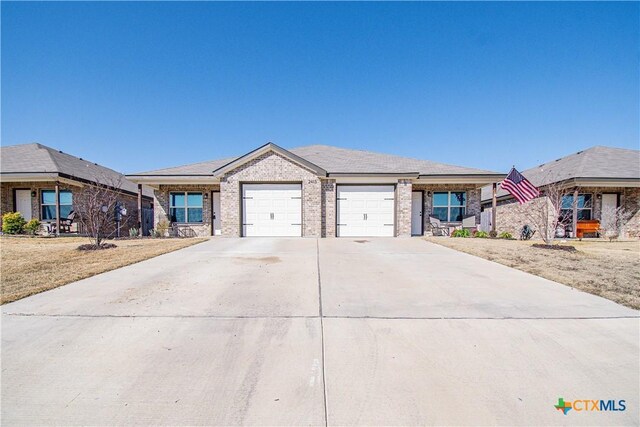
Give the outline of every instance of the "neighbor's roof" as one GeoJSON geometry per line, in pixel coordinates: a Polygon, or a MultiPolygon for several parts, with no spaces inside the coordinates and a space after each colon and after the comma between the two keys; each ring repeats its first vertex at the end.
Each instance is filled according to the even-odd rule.
{"type": "MultiPolygon", "coordinates": [[[[15,175],[23,174],[27,175],[60,176],[65,178],[83,181],[97,182],[108,185],[113,185],[119,182],[122,190],[133,193],[137,193],[137,185],[125,178],[123,174],[106,167],[37,143],[21,144],[23,145],[4,146],[0,148],[0,176],[15,175]]],[[[143,195],[153,197],[152,190],[143,185],[143,195]]]]}
{"type": "MultiPolygon", "coordinates": [[[[497,175],[497,172],[445,164],[441,163],[367,151],[342,148],[324,145],[310,145],[291,149],[287,151],[325,170],[330,174],[396,174],[409,173],[423,175],[497,175]]],[[[204,162],[181,166],[132,174],[129,176],[184,176],[213,175],[214,171],[238,159],[239,157],[204,162]]]]}
{"type": "MultiPolygon", "coordinates": [[[[595,146],[521,172],[533,185],[542,186],[556,182],[561,182],[572,179],[593,180],[640,180],[640,151],[636,150],[602,146],[595,146]]],[[[492,191],[490,185],[482,188],[482,200],[492,199],[492,191]]],[[[498,188],[497,197],[509,196],[506,191],[498,188]]]]}

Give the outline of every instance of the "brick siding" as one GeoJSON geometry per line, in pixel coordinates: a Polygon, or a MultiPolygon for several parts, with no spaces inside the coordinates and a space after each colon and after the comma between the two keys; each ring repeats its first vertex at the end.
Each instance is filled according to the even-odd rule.
{"type": "Polygon", "coordinates": [[[336,180],[332,179],[327,179],[322,181],[322,201],[321,220],[322,222],[321,237],[336,237],[336,180]]]}
{"type": "Polygon", "coordinates": [[[240,216],[241,190],[241,183],[249,183],[300,182],[302,186],[302,236],[307,237],[320,237],[322,233],[322,201],[321,180],[313,171],[295,163],[272,150],[249,161],[226,173],[221,179],[220,186],[221,190],[222,236],[235,237],[241,236],[241,220],[240,216]]]}
{"type": "MultiPolygon", "coordinates": [[[[629,213],[631,217],[624,226],[624,233],[623,237],[635,238],[640,237],[640,188],[626,187],[580,187],[578,193],[587,193],[592,194],[592,219],[601,219],[602,203],[602,198],[600,196],[604,193],[616,193],[620,195],[620,206],[629,213]]],[[[526,212],[531,209],[531,202],[521,205],[514,199],[500,202],[497,207],[496,230],[498,233],[505,232],[511,232],[514,236],[519,234],[524,224],[534,227],[526,212]]]]}
{"type": "MultiPolygon", "coordinates": [[[[44,190],[55,190],[55,182],[44,182],[5,182],[0,184],[0,217],[5,213],[15,211],[14,200],[14,190],[19,189],[31,190],[36,195],[31,197],[32,213],[33,217],[43,222],[50,223],[55,223],[55,220],[42,221],[41,204],[41,192],[44,190]]],[[[137,196],[122,193],[118,200],[127,208],[127,214],[123,219],[121,226],[121,235],[128,235],[129,228],[137,226],[137,196]]],[[[60,183],[60,191],[71,191],[73,196],[79,190],[81,186],[73,186],[66,184],[60,183]]],[[[78,223],[76,222],[71,228],[72,232],[78,231],[78,223]]],[[[151,207],[150,202],[144,200],[143,207],[151,207]]]]}
{"type": "Polygon", "coordinates": [[[411,215],[412,211],[411,207],[412,203],[412,184],[411,180],[399,179],[396,188],[396,235],[400,237],[411,237],[411,215]]]}
{"type": "Polygon", "coordinates": [[[476,217],[476,223],[480,223],[480,217],[481,207],[480,203],[481,197],[481,190],[473,186],[462,184],[417,184],[413,183],[413,191],[424,191],[423,204],[423,229],[427,232],[429,223],[429,217],[432,216],[433,206],[433,192],[460,191],[464,191],[467,195],[467,201],[465,217],[473,215],[476,217]]]}
{"type": "Polygon", "coordinates": [[[203,192],[202,223],[193,223],[181,224],[180,226],[188,235],[203,236],[208,236],[212,235],[211,231],[212,223],[212,197],[211,192],[216,191],[220,191],[220,185],[216,184],[208,185],[160,185],[158,189],[154,190],[154,227],[155,229],[160,221],[169,221],[170,197],[170,192],[203,192]]]}

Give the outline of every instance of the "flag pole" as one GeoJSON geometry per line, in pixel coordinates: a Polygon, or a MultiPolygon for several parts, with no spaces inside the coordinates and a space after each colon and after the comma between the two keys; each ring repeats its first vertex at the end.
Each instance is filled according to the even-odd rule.
{"type": "Polygon", "coordinates": [[[492,185],[492,223],[491,228],[493,233],[497,232],[496,231],[497,208],[497,184],[495,181],[492,185]]]}

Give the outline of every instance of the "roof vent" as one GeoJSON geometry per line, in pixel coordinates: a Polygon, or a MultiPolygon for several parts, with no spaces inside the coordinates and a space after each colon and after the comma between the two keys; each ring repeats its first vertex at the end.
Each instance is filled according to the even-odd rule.
{"type": "Polygon", "coordinates": [[[63,153],[63,151],[61,150],[57,150],[60,152],[58,153],[63,153]]]}
{"type": "Polygon", "coordinates": [[[580,154],[584,151],[579,151],[575,154],[580,154]]]}
{"type": "Polygon", "coordinates": [[[97,166],[99,164],[95,163],[93,164],[97,166]]]}

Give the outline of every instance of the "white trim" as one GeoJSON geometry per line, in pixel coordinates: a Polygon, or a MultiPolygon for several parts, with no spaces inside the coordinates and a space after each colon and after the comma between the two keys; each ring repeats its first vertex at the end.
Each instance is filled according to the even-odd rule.
{"type": "Polygon", "coordinates": [[[478,188],[491,184],[494,182],[498,182],[505,178],[502,176],[497,176],[493,178],[484,176],[480,177],[466,176],[462,177],[456,176],[439,176],[437,177],[421,177],[412,181],[413,184],[470,184],[474,185],[478,188]]]}
{"type": "Polygon", "coordinates": [[[0,182],[35,182],[39,181],[46,182],[54,182],[59,179],[57,173],[12,173],[8,174],[2,173],[4,174],[0,174],[0,182]]]}
{"type": "Polygon", "coordinates": [[[399,179],[405,179],[405,178],[394,176],[396,177],[345,177],[335,178],[336,184],[397,184],[399,179]]]}
{"type": "Polygon", "coordinates": [[[193,177],[185,176],[131,176],[126,176],[127,179],[137,184],[144,184],[154,188],[160,185],[187,185],[191,184],[196,185],[201,185],[203,184],[208,185],[220,183],[220,179],[212,176],[193,177]]]}

